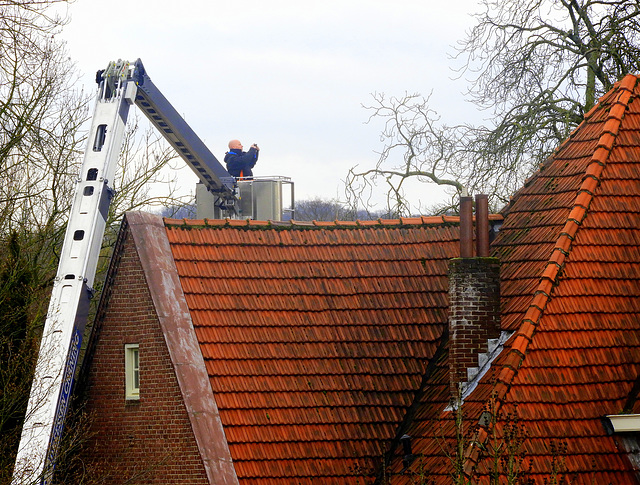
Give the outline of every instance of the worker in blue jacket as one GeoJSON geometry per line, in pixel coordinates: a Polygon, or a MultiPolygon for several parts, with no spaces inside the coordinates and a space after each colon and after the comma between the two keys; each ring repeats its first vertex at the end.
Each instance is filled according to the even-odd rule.
{"type": "Polygon", "coordinates": [[[252,169],[255,165],[257,161],[259,153],[259,148],[256,143],[251,146],[248,152],[243,152],[243,146],[239,140],[231,140],[229,143],[229,150],[225,155],[224,160],[227,166],[227,171],[233,176],[237,178],[250,178],[253,176],[252,169]]]}

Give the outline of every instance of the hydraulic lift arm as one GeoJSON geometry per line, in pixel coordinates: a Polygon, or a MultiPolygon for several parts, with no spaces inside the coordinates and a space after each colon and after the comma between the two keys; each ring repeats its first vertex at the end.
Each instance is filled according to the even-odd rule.
{"type": "Polygon", "coordinates": [[[156,87],[148,76],[140,59],[135,62],[132,78],[138,87],[135,103],[195,173],[210,192],[218,196],[222,208],[230,212],[232,217],[238,213],[235,194],[235,180],[220,163],[201,140],[156,87]]]}
{"type": "Polygon", "coordinates": [[[150,80],[140,60],[131,65],[121,61],[110,63],[106,70],[99,72],[97,80],[99,85],[95,108],[80,174],[76,188],[43,333],[26,415],[13,474],[12,485],[31,483],[47,484],[51,482],[61,440],[92,295],[92,289],[113,190],[109,185],[114,178],[130,106],[135,103],[176,150],[210,191],[216,195],[218,205],[232,217],[238,214],[234,180],[150,80]]]}

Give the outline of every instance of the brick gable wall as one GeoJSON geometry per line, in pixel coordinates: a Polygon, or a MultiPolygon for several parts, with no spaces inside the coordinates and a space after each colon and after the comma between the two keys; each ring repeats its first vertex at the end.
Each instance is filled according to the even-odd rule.
{"type": "Polygon", "coordinates": [[[88,411],[92,417],[91,433],[95,433],[84,452],[83,460],[88,463],[90,472],[108,477],[107,482],[113,484],[124,483],[167,484],[208,484],[205,472],[169,355],[152,302],[143,271],[130,232],[125,239],[110,293],[109,302],[100,325],[100,333],[93,349],[86,390],[88,411]],[[125,401],[124,344],[139,343],[140,401],[125,401]]]}

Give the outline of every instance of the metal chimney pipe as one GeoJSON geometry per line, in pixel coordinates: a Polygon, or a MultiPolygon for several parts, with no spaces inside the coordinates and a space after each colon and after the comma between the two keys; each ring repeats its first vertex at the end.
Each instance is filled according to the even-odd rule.
{"type": "Polygon", "coordinates": [[[476,208],[476,255],[479,257],[489,257],[489,232],[488,209],[488,195],[484,194],[478,194],[475,196],[476,208]]]}
{"type": "Polygon", "coordinates": [[[460,197],[460,258],[469,258],[473,257],[473,201],[472,197],[460,197]]]}

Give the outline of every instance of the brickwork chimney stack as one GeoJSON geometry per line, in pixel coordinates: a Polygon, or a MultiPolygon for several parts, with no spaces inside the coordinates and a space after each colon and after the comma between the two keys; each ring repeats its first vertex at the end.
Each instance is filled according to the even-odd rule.
{"type": "Polygon", "coordinates": [[[476,234],[479,256],[473,258],[473,237],[467,237],[468,226],[473,230],[472,215],[468,209],[463,210],[461,201],[461,257],[449,261],[449,296],[450,300],[449,319],[449,357],[451,394],[454,402],[460,398],[460,385],[468,381],[467,369],[479,367],[478,354],[488,351],[488,340],[498,338],[500,334],[500,267],[498,258],[489,258],[489,242],[488,205],[486,196],[479,196],[480,203],[476,202],[480,209],[476,212],[477,230],[486,232],[486,235],[476,234]],[[469,238],[464,243],[462,238],[469,238]]]}

